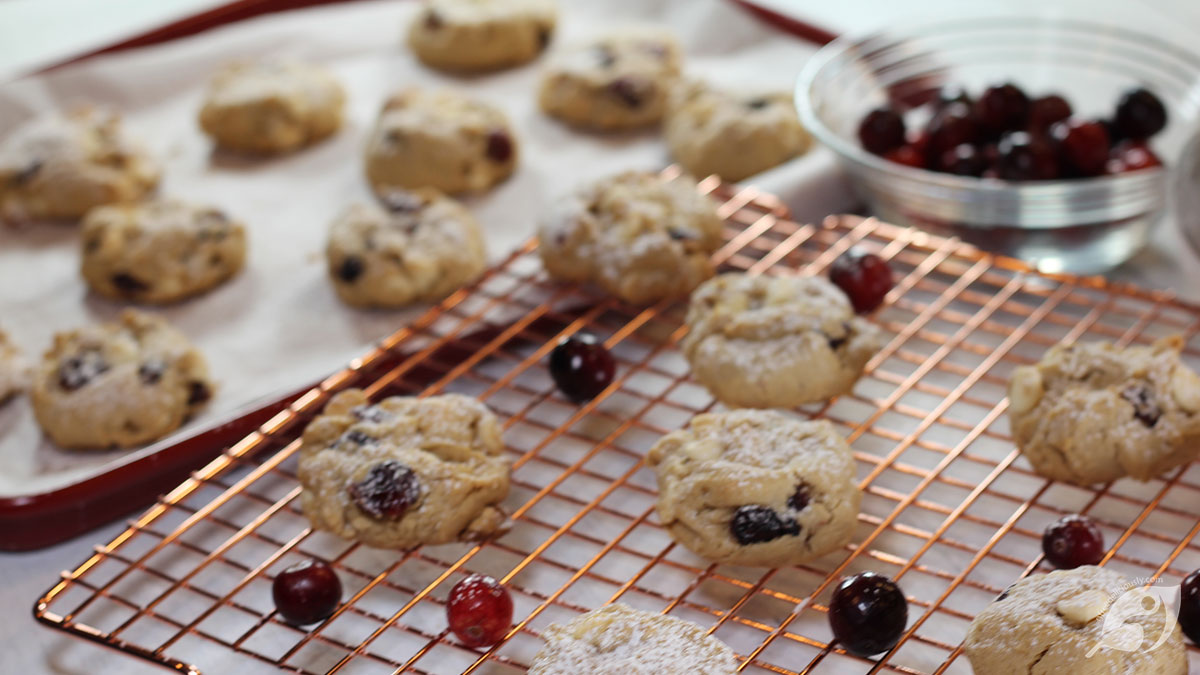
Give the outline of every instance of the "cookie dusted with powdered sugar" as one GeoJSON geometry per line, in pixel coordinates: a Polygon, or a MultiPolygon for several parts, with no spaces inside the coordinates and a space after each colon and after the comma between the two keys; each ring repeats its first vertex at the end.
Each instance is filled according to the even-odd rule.
{"type": "Polygon", "coordinates": [[[694,675],[735,675],[739,664],[732,650],[718,639],[707,634],[701,626],[682,619],[633,609],[623,604],[614,604],[581,615],[564,624],[552,624],[542,634],[545,645],[534,658],[529,671],[530,675],[663,675],[671,673],[694,675]]]}
{"type": "Polygon", "coordinates": [[[44,219],[77,219],[94,207],[101,205],[134,202],[152,192],[159,182],[160,170],[157,163],[125,134],[120,117],[113,111],[98,107],[82,107],[68,114],[37,119],[17,129],[0,144],[0,219],[16,222],[44,219]]]}
{"type": "Polygon", "coordinates": [[[686,321],[689,331],[681,346],[695,377],[717,398],[729,406],[765,408],[790,407],[827,399],[850,390],[882,343],[880,331],[868,321],[855,315],[847,297],[823,277],[776,277],[729,273],[705,282],[692,294],[686,321]]]}
{"type": "Polygon", "coordinates": [[[589,184],[557,201],[539,226],[539,254],[549,275],[565,281],[594,283],[624,301],[642,305],[686,294],[714,273],[710,256],[721,244],[721,221],[712,200],[696,191],[696,184],[687,177],[668,182],[654,173],[627,172],[589,184]]]}
{"type": "Polygon", "coordinates": [[[46,352],[33,380],[32,401],[38,423],[54,443],[65,448],[94,449],[136,446],[161,438],[178,427],[206,404],[215,392],[203,357],[182,334],[160,317],[126,309],[117,322],[94,325],[56,335],[51,349],[46,352]]]}
{"type": "Polygon", "coordinates": [[[304,431],[299,464],[302,510],[315,527],[380,548],[407,549],[421,545],[483,539],[494,536],[507,522],[499,505],[509,491],[509,463],[503,456],[500,426],[495,416],[477,399],[454,394],[424,398],[391,397],[372,405],[360,389],[338,393],[304,431]]]}
{"type": "Polygon", "coordinates": [[[1181,361],[1182,338],[1173,335],[1148,346],[1118,347],[1108,343],[1056,345],[1035,365],[1016,368],[1009,385],[1009,413],[1012,432],[1020,451],[1038,473],[1049,478],[1084,485],[1108,482],[1128,475],[1144,481],[1194,460],[1200,452],[1200,377],[1181,361]]]}
{"type": "Polygon", "coordinates": [[[537,57],[551,40],[557,20],[557,3],[553,0],[425,0],[408,30],[408,44],[421,61],[427,65],[444,70],[469,72],[495,70],[525,63],[537,57]]]}
{"type": "Polygon", "coordinates": [[[773,567],[800,564],[844,547],[853,535],[862,494],[855,482],[855,466],[850,447],[827,420],[799,421],[775,411],[738,410],[697,416],[684,429],[667,434],[654,445],[646,459],[657,474],[659,494],[657,509],[660,521],[680,544],[706,559],[721,563],[773,567]]]}

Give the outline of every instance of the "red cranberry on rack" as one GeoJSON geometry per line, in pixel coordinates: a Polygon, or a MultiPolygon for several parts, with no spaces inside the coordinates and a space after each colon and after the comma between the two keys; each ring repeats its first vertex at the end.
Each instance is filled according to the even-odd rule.
{"type": "Polygon", "coordinates": [[[514,607],[509,591],[495,579],[489,576],[474,574],[459,581],[450,592],[446,608],[449,627],[462,642],[471,647],[485,647],[494,645],[501,641],[511,629],[514,607]]]}
{"type": "Polygon", "coordinates": [[[1104,174],[1109,157],[1110,141],[1107,130],[1100,122],[1071,119],[1055,124],[1052,128],[1052,134],[1059,144],[1061,154],[1070,168],[1081,176],[1094,176],[1104,174]]]}
{"type": "Polygon", "coordinates": [[[897,113],[889,108],[878,108],[867,114],[861,122],[858,131],[858,136],[861,144],[867,151],[878,155],[882,155],[902,145],[905,141],[905,126],[902,117],[897,113]]]}
{"type": "Polygon", "coordinates": [[[1165,128],[1167,121],[1167,111],[1161,100],[1153,93],[1143,88],[1136,88],[1125,93],[1118,102],[1113,122],[1122,138],[1145,139],[1156,134],[1165,128]]]}
{"type": "Polygon", "coordinates": [[[850,653],[864,657],[869,657],[892,649],[898,642],[907,624],[907,601],[902,591],[892,579],[872,572],[864,572],[845,579],[834,590],[829,607],[828,618],[835,639],[850,653]]]}
{"type": "Polygon", "coordinates": [[[549,370],[552,378],[561,392],[574,402],[581,403],[592,399],[613,382],[616,366],[615,361],[610,352],[592,336],[587,334],[576,334],[562,340],[552,351],[549,358],[549,370]]]}
{"type": "Polygon", "coordinates": [[[327,563],[314,559],[307,559],[290,566],[275,577],[272,587],[273,600],[280,615],[293,624],[304,625],[321,621],[333,613],[341,600],[342,586],[338,576],[327,563]]]}
{"type": "Polygon", "coordinates": [[[1043,550],[1046,560],[1059,569],[1071,569],[1086,565],[1094,565],[1100,562],[1105,552],[1102,532],[1094,522],[1085,516],[1074,514],[1060,518],[1045,529],[1042,540],[1043,550]]]}
{"type": "Polygon", "coordinates": [[[1070,118],[1073,112],[1070,104],[1061,96],[1052,94],[1034,99],[1030,104],[1029,113],[1028,130],[1035,132],[1045,132],[1054,124],[1070,118]]]}
{"type": "Polygon", "coordinates": [[[1060,168],[1054,147],[1046,138],[1023,132],[1010,132],[1002,136],[997,146],[998,156],[997,167],[999,175],[1002,179],[1013,181],[1038,180],[1050,180],[1060,177],[1060,168]]]}
{"type": "Polygon", "coordinates": [[[891,270],[886,261],[874,254],[857,249],[851,249],[837,258],[831,266],[829,274],[830,280],[846,294],[857,313],[870,312],[879,306],[894,284],[891,270]]]}
{"type": "Polygon", "coordinates": [[[1183,631],[1193,643],[1200,644],[1200,569],[1186,576],[1181,585],[1181,594],[1178,615],[1178,619],[1180,626],[1183,631]]]}
{"type": "Polygon", "coordinates": [[[975,114],[981,126],[993,135],[998,135],[1004,132],[1024,129],[1029,119],[1030,103],[1026,94],[1014,84],[1008,83],[1001,85],[993,86],[986,89],[975,104],[975,114]]]}

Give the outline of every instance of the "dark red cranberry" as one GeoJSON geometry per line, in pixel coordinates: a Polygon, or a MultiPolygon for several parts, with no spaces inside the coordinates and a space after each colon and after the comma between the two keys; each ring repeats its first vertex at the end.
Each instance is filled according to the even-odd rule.
{"type": "Polygon", "coordinates": [[[730,523],[730,530],[735,539],[742,545],[746,545],[771,541],[786,535],[798,535],[800,531],[799,525],[792,519],[782,518],[771,508],[759,505],[747,505],[739,508],[730,523]]]}
{"type": "Polygon", "coordinates": [[[485,647],[494,645],[501,641],[511,628],[514,608],[513,602],[507,589],[495,579],[489,576],[475,574],[460,580],[450,591],[446,608],[449,627],[464,644],[471,647],[485,647]]]}
{"type": "Polygon", "coordinates": [[[98,350],[89,349],[67,359],[61,365],[58,372],[58,379],[60,387],[66,391],[74,391],[90,383],[94,378],[108,370],[110,366],[98,350]]]}
{"type": "Polygon", "coordinates": [[[1103,174],[1109,157],[1110,140],[1106,128],[1098,122],[1072,119],[1053,125],[1053,136],[1058,140],[1060,151],[1067,164],[1080,176],[1094,176],[1103,174]]]}
{"type": "Polygon", "coordinates": [[[933,118],[928,126],[929,142],[927,149],[927,156],[937,160],[945,153],[964,144],[974,144],[979,138],[979,129],[970,107],[962,103],[952,103],[939,111],[933,118]]]}
{"type": "Polygon", "coordinates": [[[1137,88],[1125,93],[1118,102],[1114,118],[1114,122],[1122,138],[1145,139],[1158,133],[1167,125],[1167,111],[1161,100],[1151,92],[1143,88],[1137,88]]]}
{"type": "Polygon", "coordinates": [[[111,282],[116,289],[123,294],[130,295],[141,293],[146,291],[149,287],[146,283],[127,273],[117,273],[111,278],[111,282]]]}
{"type": "Polygon", "coordinates": [[[970,144],[963,144],[941,154],[936,167],[941,171],[952,174],[966,176],[981,176],[986,166],[985,159],[975,146],[970,144]]]}
{"type": "Polygon", "coordinates": [[[942,86],[939,90],[935,105],[938,110],[954,103],[960,103],[970,106],[974,106],[974,101],[964,88],[958,85],[952,84],[948,84],[942,86]]]}
{"type": "Polygon", "coordinates": [[[498,163],[503,163],[509,161],[513,155],[514,147],[511,138],[508,133],[500,129],[496,129],[489,133],[486,140],[486,156],[491,160],[498,163]]]}
{"type": "Polygon", "coordinates": [[[1063,517],[1048,526],[1043,534],[1042,545],[1046,560],[1056,567],[1062,569],[1071,569],[1086,565],[1097,565],[1104,556],[1105,551],[1102,533],[1096,524],[1085,516],[1073,514],[1063,517]]]}
{"type": "Polygon", "coordinates": [[[916,146],[910,144],[906,144],[889,151],[883,155],[884,159],[899,164],[920,169],[925,168],[925,158],[923,153],[918,150],[916,146]]]}
{"type": "Polygon", "coordinates": [[[371,517],[380,520],[397,520],[403,517],[407,511],[417,500],[420,494],[420,485],[415,473],[408,467],[395,460],[388,460],[372,466],[366,477],[358,483],[353,484],[347,489],[349,495],[358,508],[371,517]]]}
{"type": "Polygon", "coordinates": [[[983,92],[975,106],[975,114],[980,125],[995,137],[1003,132],[1024,129],[1029,119],[1030,103],[1026,94],[1014,84],[1006,84],[990,87],[983,92]]]}
{"type": "Polygon", "coordinates": [[[906,598],[895,582],[885,576],[870,572],[864,572],[845,579],[835,588],[830,603],[828,617],[834,638],[850,653],[864,657],[869,657],[889,650],[896,645],[907,624],[908,615],[906,598]]]}
{"type": "Polygon", "coordinates": [[[577,403],[585,402],[592,399],[612,383],[615,376],[616,364],[610,352],[590,334],[575,334],[560,341],[552,351],[549,358],[549,372],[559,390],[568,398],[577,403]]]}
{"type": "Polygon", "coordinates": [[[905,126],[902,117],[897,113],[889,108],[878,108],[867,114],[861,122],[858,131],[858,137],[864,149],[874,154],[882,155],[904,144],[905,140],[905,126]]]}
{"type": "Polygon", "coordinates": [[[154,385],[161,381],[166,369],[166,363],[159,359],[154,359],[141,364],[138,371],[139,378],[145,385],[154,385]]]}
{"type": "Polygon", "coordinates": [[[1200,644],[1200,569],[1186,576],[1181,585],[1181,593],[1178,618],[1181,629],[1193,643],[1200,644]]]}
{"type": "Polygon", "coordinates": [[[620,77],[610,83],[608,88],[611,93],[627,107],[634,108],[641,106],[650,94],[653,84],[641,78],[633,76],[620,77]]]}
{"type": "Polygon", "coordinates": [[[1048,180],[1059,178],[1060,168],[1054,147],[1046,138],[1023,132],[1010,132],[1002,136],[997,146],[998,155],[997,166],[1000,178],[1011,181],[1048,180]]]}
{"type": "Polygon", "coordinates": [[[189,383],[189,393],[187,403],[190,407],[201,404],[209,400],[212,396],[212,390],[207,383],[200,381],[193,381],[189,383]]]}
{"type": "Polygon", "coordinates": [[[307,559],[289,567],[275,577],[272,587],[272,595],[277,611],[289,622],[300,625],[315,623],[329,617],[336,609],[342,597],[342,585],[337,575],[329,565],[322,561],[314,559],[307,559]]]}
{"type": "Polygon", "coordinates": [[[1060,95],[1048,95],[1033,100],[1030,104],[1029,113],[1028,129],[1036,133],[1043,133],[1056,123],[1070,118],[1072,114],[1072,106],[1060,95]]]}
{"type": "Polygon", "coordinates": [[[1161,160],[1143,143],[1136,141],[1122,141],[1113,149],[1106,167],[1107,173],[1114,174],[1135,171],[1162,166],[1161,160]]]}
{"type": "Polygon", "coordinates": [[[1143,384],[1131,383],[1121,391],[1121,397],[1132,405],[1135,419],[1137,419],[1148,428],[1154,427],[1161,416],[1161,410],[1152,391],[1143,384]]]}
{"type": "Polygon", "coordinates": [[[891,270],[886,261],[874,254],[857,249],[851,249],[837,258],[831,266],[829,274],[830,280],[846,294],[857,313],[870,312],[880,305],[894,284],[891,270]]]}
{"type": "Polygon", "coordinates": [[[811,490],[807,484],[800,483],[793,494],[789,499],[788,503],[790,507],[797,511],[801,511],[805,509],[811,501],[811,490]]]}
{"type": "Polygon", "coordinates": [[[347,283],[352,283],[360,277],[365,270],[365,264],[362,258],[352,255],[344,258],[342,262],[337,269],[337,274],[338,278],[347,283]]]}

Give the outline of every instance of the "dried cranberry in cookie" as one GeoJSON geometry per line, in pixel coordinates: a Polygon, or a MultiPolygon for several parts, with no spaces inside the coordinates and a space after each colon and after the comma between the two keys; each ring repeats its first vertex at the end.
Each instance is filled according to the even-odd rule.
{"type": "Polygon", "coordinates": [[[94,325],[56,335],[33,379],[32,398],[36,418],[48,437],[63,448],[91,448],[130,447],[156,440],[176,429],[202,407],[214,390],[203,357],[181,333],[156,316],[127,309],[115,323],[94,325]]]}

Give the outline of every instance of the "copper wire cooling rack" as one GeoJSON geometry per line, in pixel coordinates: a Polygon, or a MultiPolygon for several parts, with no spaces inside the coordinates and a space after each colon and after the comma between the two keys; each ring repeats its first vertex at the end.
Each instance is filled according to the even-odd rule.
{"type": "Polygon", "coordinates": [[[852,546],[808,565],[772,571],[710,564],[675,545],[654,516],[655,480],[640,460],[653,441],[714,404],[676,350],[684,310],[681,302],[640,309],[545,279],[531,242],[486,275],[303,397],[169,494],[49,590],[34,609],[40,622],[183,672],[422,673],[520,673],[536,653],[543,628],[614,600],[696,621],[732,647],[751,673],[970,673],[959,646],[971,618],[1009,584],[1040,566],[1040,530],[1063,513],[1085,512],[1100,523],[1110,549],[1103,563],[1145,583],[1174,584],[1200,564],[1200,548],[1191,541],[1200,529],[1200,467],[1186,467],[1147,483],[1122,481],[1094,490],[1048,482],[1031,473],[1009,441],[1004,386],[1014,366],[1034,361],[1051,345],[1063,339],[1105,339],[1134,344],[1181,332],[1189,341],[1188,359],[1197,362],[1198,311],[1162,295],[1090,280],[1039,277],[1017,262],[991,257],[959,242],[869,220],[841,216],[813,226],[789,222],[781,205],[768,195],[706,181],[700,187],[721,200],[728,242],[715,256],[722,268],[774,274],[820,274],[844,250],[858,243],[889,259],[899,283],[874,319],[892,335],[851,394],[796,413],[832,419],[852,443],[865,496],[852,546]],[[427,547],[407,552],[373,550],[310,529],[298,509],[294,456],[300,431],[335,390],[364,385],[373,396],[459,392],[478,396],[502,417],[513,468],[512,531],[494,542],[427,547]],[[842,575],[869,569],[892,576],[910,597],[910,625],[898,647],[877,661],[856,658],[833,645],[824,612],[832,587],[842,575]],[[511,586],[518,623],[505,641],[489,651],[463,648],[446,630],[443,600],[453,584],[467,572],[491,573],[511,586]],[[285,624],[273,611],[269,583],[277,571],[310,554],[333,563],[346,586],[345,603],[330,620],[307,631],[285,624]],[[556,393],[544,365],[556,339],[579,330],[600,335],[619,361],[618,381],[591,403],[575,406],[556,393]]]}

